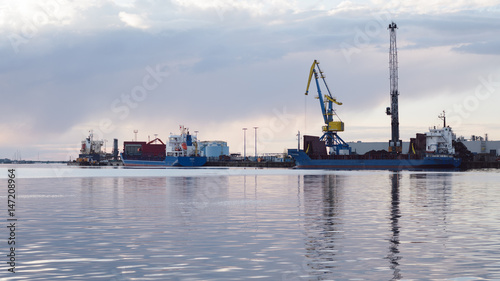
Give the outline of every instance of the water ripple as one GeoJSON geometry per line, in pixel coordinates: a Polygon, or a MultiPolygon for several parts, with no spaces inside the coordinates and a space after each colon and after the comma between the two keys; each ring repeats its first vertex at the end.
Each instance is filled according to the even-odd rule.
{"type": "MultiPolygon", "coordinates": [[[[500,173],[474,171],[470,173],[354,172],[293,173],[249,172],[226,175],[210,170],[211,176],[183,171],[174,177],[144,170],[145,175],[116,176],[104,176],[88,177],[92,170],[86,170],[86,177],[36,178],[23,178],[20,184],[18,247],[19,255],[17,280],[295,280],[480,280],[500,279],[500,221],[496,218],[500,210],[500,173]]],[[[1,280],[15,280],[10,276],[4,277],[8,267],[4,262],[0,267],[1,280]]],[[[176,170],[168,170],[170,176],[176,170]]]]}

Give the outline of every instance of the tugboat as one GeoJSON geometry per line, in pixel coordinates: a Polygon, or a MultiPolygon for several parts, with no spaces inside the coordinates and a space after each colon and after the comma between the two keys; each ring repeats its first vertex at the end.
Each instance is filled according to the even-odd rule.
{"type": "Polygon", "coordinates": [[[124,146],[123,153],[121,153],[121,158],[125,166],[155,166],[159,167],[174,166],[190,167],[203,166],[208,159],[199,155],[198,144],[197,137],[190,134],[188,129],[181,125],[179,135],[169,135],[168,144],[166,144],[158,138],[148,142],[142,141],[125,141],[124,146]]]}

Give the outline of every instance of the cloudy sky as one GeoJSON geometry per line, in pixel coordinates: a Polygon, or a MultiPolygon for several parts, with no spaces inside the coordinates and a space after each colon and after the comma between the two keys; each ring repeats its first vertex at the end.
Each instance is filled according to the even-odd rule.
{"type": "Polygon", "coordinates": [[[63,0],[33,1],[0,1],[0,80],[2,107],[0,122],[0,158],[14,158],[18,150],[24,159],[66,160],[77,156],[81,140],[92,130],[97,137],[108,140],[106,149],[110,151],[113,138],[118,138],[120,143],[134,138],[133,130],[138,130],[138,139],[146,140],[156,134],[163,139],[183,125],[198,133],[200,140],[227,140],[232,152],[243,152],[243,127],[247,128],[247,155],[253,155],[255,131],[253,127],[257,126],[259,153],[280,151],[297,146],[296,133],[320,135],[322,122],[318,100],[312,95],[304,96],[309,69],[314,59],[319,60],[333,95],[344,104],[336,109],[345,126],[341,137],[347,141],[387,141],[390,137],[390,118],[384,114],[389,102],[389,72],[388,67],[389,33],[387,27],[393,20],[398,25],[397,36],[398,43],[401,139],[405,140],[442,122],[436,117],[446,109],[448,122],[459,136],[488,135],[490,140],[500,140],[500,2],[491,0],[380,1],[274,0],[137,0],[63,0]]]}

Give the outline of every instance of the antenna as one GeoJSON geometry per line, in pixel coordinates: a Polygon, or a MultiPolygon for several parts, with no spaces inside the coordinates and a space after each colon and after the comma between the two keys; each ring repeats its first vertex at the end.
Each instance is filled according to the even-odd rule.
{"type": "Polygon", "coordinates": [[[138,130],[136,130],[138,129],[134,130],[135,137],[135,141],[137,141],[137,136],[138,130]]]}

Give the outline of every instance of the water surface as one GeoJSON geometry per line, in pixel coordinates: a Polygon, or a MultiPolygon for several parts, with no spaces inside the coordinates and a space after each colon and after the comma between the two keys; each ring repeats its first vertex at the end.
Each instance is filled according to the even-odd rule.
{"type": "MultiPolygon", "coordinates": [[[[494,170],[486,171],[452,172],[321,171],[246,169],[77,169],[60,166],[32,167],[23,166],[16,169],[18,177],[16,274],[9,273],[3,259],[0,268],[0,280],[401,280],[500,280],[500,173],[494,170]]],[[[5,238],[0,244],[3,257],[8,246],[5,238]]],[[[0,180],[6,181],[6,167],[2,166],[0,180]]],[[[2,214],[6,214],[7,203],[1,203],[2,214]]],[[[6,202],[7,194],[5,188],[0,202],[6,202]]],[[[2,229],[0,237],[7,237],[7,231],[2,229]]],[[[6,215],[0,217],[6,223],[6,215]]]]}

